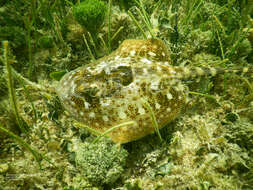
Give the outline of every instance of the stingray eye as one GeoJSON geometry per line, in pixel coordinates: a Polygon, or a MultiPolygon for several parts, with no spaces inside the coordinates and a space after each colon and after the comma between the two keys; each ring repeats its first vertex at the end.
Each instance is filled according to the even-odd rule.
{"type": "Polygon", "coordinates": [[[133,73],[131,67],[127,66],[120,66],[116,68],[117,69],[112,70],[112,75],[113,81],[114,81],[123,85],[123,86],[127,86],[133,82],[133,73]]]}
{"type": "Polygon", "coordinates": [[[84,91],[80,93],[88,103],[93,104],[98,102],[99,100],[99,99],[96,95],[99,90],[97,87],[92,87],[84,89],[84,91]]]}

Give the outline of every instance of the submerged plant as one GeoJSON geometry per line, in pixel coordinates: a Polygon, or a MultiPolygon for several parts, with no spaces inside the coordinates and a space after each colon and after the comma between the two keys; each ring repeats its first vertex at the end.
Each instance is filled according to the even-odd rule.
{"type": "Polygon", "coordinates": [[[97,185],[106,184],[111,184],[115,182],[121,175],[124,169],[123,169],[126,163],[126,158],[128,154],[124,149],[120,148],[109,140],[105,139],[99,143],[87,144],[89,143],[78,143],[77,148],[75,151],[76,156],[75,157],[75,161],[82,175],[92,183],[97,185]]]}
{"type": "Polygon", "coordinates": [[[28,132],[26,128],[23,126],[25,126],[22,118],[21,117],[19,112],[18,109],[16,97],[15,91],[13,85],[13,81],[12,72],[10,64],[8,57],[8,41],[4,41],[3,44],[3,51],[4,49],[3,56],[6,70],[6,74],[8,83],[9,94],[10,102],[12,106],[12,108],[15,114],[16,120],[20,128],[23,133],[27,133],[28,132]]]}
{"type": "Polygon", "coordinates": [[[89,31],[89,32],[93,34],[97,32],[101,27],[104,21],[106,13],[106,6],[104,2],[99,0],[85,0],[79,4],[75,5],[73,9],[73,13],[74,17],[79,24],[89,31]]]}
{"type": "Polygon", "coordinates": [[[11,42],[10,46],[11,45],[14,48],[20,49],[24,48],[25,44],[25,41],[24,41],[26,33],[23,28],[16,26],[1,26],[0,29],[0,41],[5,40],[7,40],[11,42]]]}
{"type": "Polygon", "coordinates": [[[48,35],[44,35],[46,36],[42,36],[39,41],[41,47],[46,49],[50,49],[54,47],[54,42],[52,37],[48,35]]]}

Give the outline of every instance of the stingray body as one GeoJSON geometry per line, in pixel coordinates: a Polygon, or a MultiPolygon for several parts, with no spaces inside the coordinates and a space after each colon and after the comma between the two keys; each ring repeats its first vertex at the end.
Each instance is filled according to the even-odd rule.
{"type": "MultiPolygon", "coordinates": [[[[155,131],[151,118],[149,110],[143,105],[143,100],[150,105],[154,113],[159,129],[176,118],[179,114],[181,109],[185,104],[187,95],[187,91],[181,79],[192,77],[201,76],[208,74],[215,75],[220,72],[227,72],[224,70],[219,70],[211,68],[196,68],[190,69],[172,66],[167,49],[162,41],[157,39],[150,39],[148,40],[125,40],[120,47],[109,55],[98,60],[94,63],[86,65],[70,72],[63,77],[60,82],[57,89],[57,93],[65,109],[79,121],[87,125],[91,128],[101,133],[119,124],[130,121],[134,121],[134,124],[121,127],[112,131],[107,135],[115,142],[124,143],[138,139],[147,135],[155,131]]],[[[242,72],[248,72],[247,67],[242,72]]]]}

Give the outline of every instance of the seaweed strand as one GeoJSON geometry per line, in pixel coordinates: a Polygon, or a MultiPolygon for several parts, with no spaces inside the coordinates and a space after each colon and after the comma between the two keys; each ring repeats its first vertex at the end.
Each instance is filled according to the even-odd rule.
{"type": "Polygon", "coordinates": [[[18,125],[22,132],[27,134],[28,131],[25,129],[21,118],[19,114],[18,109],[17,103],[16,96],[13,84],[12,70],[8,59],[8,41],[3,41],[3,53],[5,68],[7,79],[9,93],[9,97],[11,105],[15,115],[16,120],[18,124],[18,125]]]}

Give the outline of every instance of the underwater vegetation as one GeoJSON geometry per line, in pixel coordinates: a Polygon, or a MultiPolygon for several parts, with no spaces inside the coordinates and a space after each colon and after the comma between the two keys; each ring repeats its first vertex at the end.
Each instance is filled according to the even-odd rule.
{"type": "Polygon", "coordinates": [[[90,189],[155,190],[184,189],[218,190],[229,189],[253,190],[253,89],[252,84],[253,42],[253,5],[252,1],[218,0],[130,0],[126,1],[98,0],[38,0],[24,1],[0,1],[0,39],[1,43],[0,66],[0,189],[62,189],[69,190],[90,189]],[[103,106],[98,106],[102,99],[103,106]],[[149,130],[145,133],[141,129],[149,130]]]}
{"type": "Polygon", "coordinates": [[[124,170],[126,163],[126,159],[128,154],[127,151],[118,147],[110,141],[105,140],[101,143],[96,143],[92,144],[88,143],[77,143],[75,153],[76,151],[75,161],[82,175],[86,178],[92,183],[96,185],[107,184],[111,184],[115,183],[117,179],[121,176],[124,170]]]}
{"type": "Polygon", "coordinates": [[[93,34],[97,33],[104,21],[106,13],[107,8],[105,3],[103,1],[97,0],[85,0],[78,4],[73,7],[73,15],[76,21],[83,27],[91,33],[93,34]]]}

